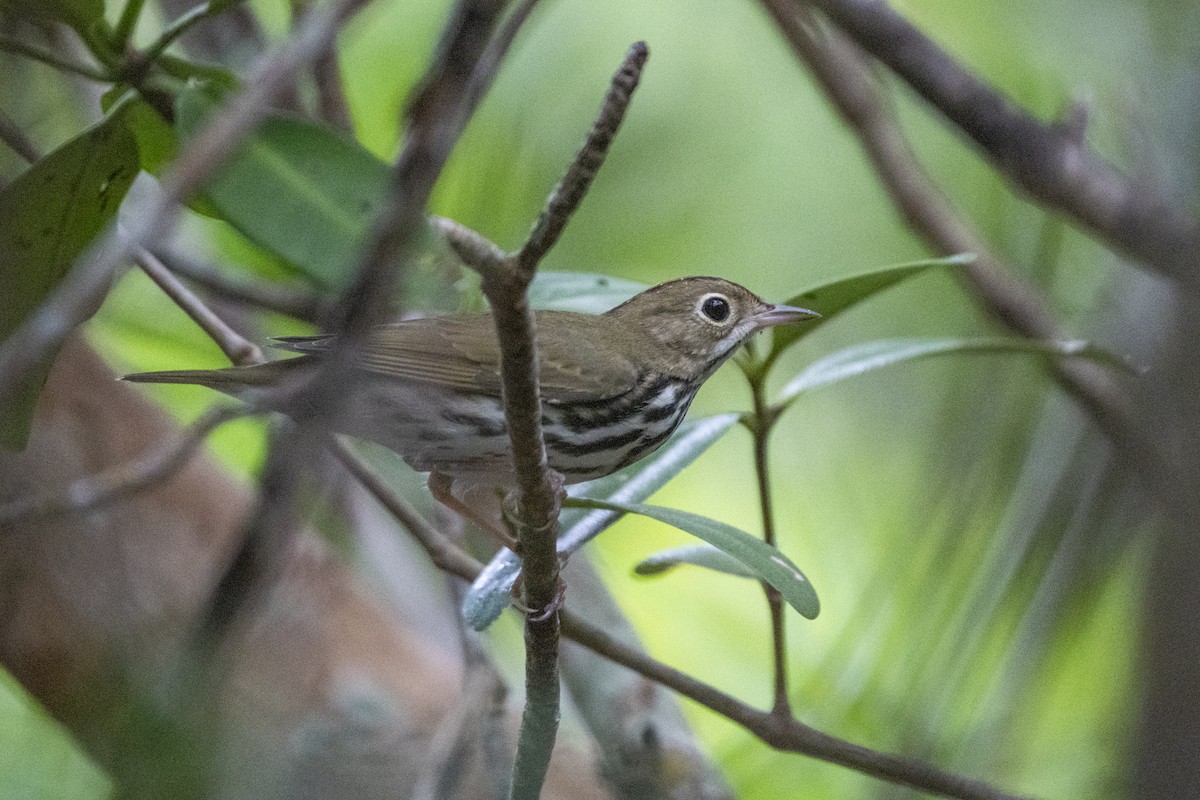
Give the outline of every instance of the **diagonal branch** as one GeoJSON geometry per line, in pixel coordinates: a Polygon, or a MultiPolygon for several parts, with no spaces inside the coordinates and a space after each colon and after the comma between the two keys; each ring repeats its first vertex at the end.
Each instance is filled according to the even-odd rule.
{"type": "MultiPolygon", "coordinates": [[[[231,624],[271,585],[276,561],[289,540],[298,488],[307,464],[316,462],[325,431],[335,428],[358,375],[353,368],[373,326],[381,322],[388,313],[399,266],[411,252],[424,225],[424,211],[432,188],[475,106],[466,90],[504,0],[460,0],[453,10],[437,52],[409,108],[405,144],[396,161],[389,190],[358,263],[355,280],[342,298],[336,313],[333,350],[298,400],[286,410],[297,425],[286,436],[274,436],[260,481],[259,500],[232,561],[213,592],[199,638],[202,652],[210,652],[231,624]]],[[[310,17],[321,13],[325,4],[311,6],[310,17]]]]}
{"type": "Polygon", "coordinates": [[[210,409],[192,423],[181,438],[128,464],[82,478],[72,483],[62,492],[18,500],[0,506],[0,533],[7,526],[19,522],[91,511],[153,487],[169,479],[187,464],[214,430],[228,422],[255,412],[254,408],[219,406],[210,409]]]}
{"type": "MultiPolygon", "coordinates": [[[[1014,796],[969,778],[941,770],[923,762],[877,751],[829,735],[771,711],[761,711],[728,694],[655,659],[611,633],[565,610],[560,612],[562,635],[606,658],[680,694],[734,722],[777,749],[828,761],[890,782],[904,784],[932,794],[964,800],[1014,800],[1014,796]]],[[[386,510],[411,532],[438,568],[472,582],[484,566],[435,529],[372,471],[363,461],[340,444],[334,452],[386,510]]]]}
{"type": "MultiPolygon", "coordinates": [[[[1185,215],[1153,188],[1122,173],[1063,127],[1043,122],[1027,114],[1001,93],[969,71],[882,0],[803,0],[823,13],[861,48],[897,74],[972,141],[1004,177],[1045,206],[1062,212],[1105,242],[1194,291],[1200,291],[1200,220],[1185,215]]],[[[762,0],[776,17],[793,11],[801,0],[762,0]]]]}
{"type": "MultiPolygon", "coordinates": [[[[853,44],[836,30],[819,30],[811,15],[787,0],[762,0],[799,59],[807,65],[833,105],[859,139],[878,176],[907,223],[933,250],[945,254],[973,252],[977,259],[965,268],[967,285],[985,311],[999,324],[1022,337],[1041,340],[1063,338],[1055,318],[1037,291],[1016,277],[1017,272],[994,252],[953,207],[921,167],[870,68],[853,44]]],[[[1058,385],[1084,407],[1112,440],[1137,458],[1151,475],[1157,470],[1157,459],[1137,433],[1129,398],[1107,370],[1069,359],[1048,361],[1048,368],[1058,385]]]]}

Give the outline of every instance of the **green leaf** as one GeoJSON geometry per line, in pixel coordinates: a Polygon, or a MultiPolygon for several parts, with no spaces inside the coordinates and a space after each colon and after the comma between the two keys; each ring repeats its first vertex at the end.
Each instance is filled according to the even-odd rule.
{"type": "Polygon", "coordinates": [[[104,0],[0,0],[0,12],[10,13],[17,17],[43,22],[62,22],[77,30],[86,41],[92,28],[104,15],[104,0]]]}
{"type": "Polygon", "coordinates": [[[103,800],[113,795],[113,784],[71,738],[69,733],[43,709],[9,673],[0,668],[0,798],[70,798],[74,800],[103,800]]]}
{"type": "Polygon", "coordinates": [[[757,574],[741,562],[723,551],[709,544],[703,543],[676,547],[661,551],[645,559],[633,568],[636,574],[644,576],[656,576],[664,574],[681,565],[693,565],[739,577],[758,579],[757,574]]]}
{"type": "MultiPolygon", "coordinates": [[[[646,499],[689,465],[739,421],[739,414],[724,414],[683,423],[662,447],[637,463],[617,473],[570,487],[570,491],[625,502],[636,502],[646,499]]],[[[504,550],[496,555],[472,584],[462,603],[462,617],[473,629],[481,631],[490,626],[509,605],[513,586],[520,571],[520,560],[510,551],[504,550]]],[[[564,509],[560,515],[560,533],[557,544],[559,553],[573,553],[621,517],[619,513],[607,510],[564,509]]]]}
{"type": "MultiPolygon", "coordinates": [[[[120,113],[109,117],[37,162],[0,192],[0,320],[0,343],[9,337],[33,310],[50,294],[88,244],[102,231],[113,217],[139,169],[138,145],[120,113]]],[[[28,377],[12,405],[0,411],[0,446],[19,449],[26,443],[33,408],[48,370],[48,364],[28,377]]]]}
{"type": "Polygon", "coordinates": [[[975,257],[971,254],[959,254],[950,257],[924,260],[888,266],[814,287],[788,300],[786,304],[812,309],[821,314],[820,318],[809,320],[802,325],[781,326],[774,329],[771,352],[767,358],[768,364],[773,362],[783,351],[852,306],[913,276],[934,268],[955,267],[972,263],[975,257]]]}
{"type": "MultiPolygon", "coordinates": [[[[352,277],[351,269],[367,236],[368,227],[385,196],[389,178],[389,167],[360,145],[313,123],[281,116],[267,117],[207,185],[204,193],[225,220],[252,241],[284,258],[318,283],[334,289],[344,289],[352,277]]],[[[205,87],[194,86],[182,92],[177,102],[176,123],[182,138],[197,134],[216,102],[205,87]]]]}
{"type": "Polygon", "coordinates": [[[596,314],[604,312],[624,302],[635,295],[650,287],[646,284],[594,273],[543,272],[539,270],[529,288],[528,294],[531,306],[537,309],[571,311],[596,314]]]}
{"type": "Polygon", "coordinates": [[[1115,354],[1084,341],[1041,341],[1013,338],[949,338],[945,339],[899,339],[871,341],[844,349],[812,363],[784,386],[775,405],[786,408],[802,393],[871,371],[896,364],[935,356],[963,354],[1029,354],[1050,358],[1083,358],[1126,371],[1135,371],[1133,367],[1115,354]]]}
{"type": "Polygon", "coordinates": [[[148,103],[126,85],[118,85],[101,95],[101,107],[106,113],[118,104],[122,104],[125,123],[133,134],[137,142],[141,167],[146,172],[156,176],[161,175],[164,166],[174,158],[177,147],[177,139],[174,128],[148,103]]]}
{"type": "Polygon", "coordinates": [[[584,498],[567,498],[564,505],[577,508],[595,508],[642,515],[672,526],[699,538],[729,555],[746,566],[759,578],[778,590],[786,602],[807,618],[813,619],[819,614],[819,600],[811,584],[794,564],[778,550],[759,539],[727,524],[685,511],[637,503],[626,503],[584,498]]]}

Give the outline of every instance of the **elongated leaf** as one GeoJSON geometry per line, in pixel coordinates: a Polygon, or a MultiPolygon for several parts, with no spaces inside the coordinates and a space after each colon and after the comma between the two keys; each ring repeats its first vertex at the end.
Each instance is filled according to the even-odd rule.
{"type": "Polygon", "coordinates": [[[935,356],[963,354],[1029,354],[1046,357],[1068,357],[1083,358],[1126,371],[1133,371],[1132,367],[1118,356],[1084,341],[1040,341],[1012,338],[949,338],[945,339],[897,339],[872,341],[850,347],[812,363],[783,387],[776,405],[785,406],[791,403],[802,393],[871,371],[896,364],[935,356]]]}
{"type": "MultiPolygon", "coordinates": [[[[646,499],[690,464],[737,423],[739,414],[724,414],[683,423],[663,446],[639,462],[617,473],[571,487],[572,494],[584,493],[625,502],[636,502],[646,499]]],[[[468,590],[462,605],[462,617],[473,629],[482,631],[491,625],[509,605],[513,586],[520,571],[520,562],[514,552],[503,550],[494,557],[468,590]]],[[[564,509],[560,516],[560,534],[557,545],[559,553],[573,553],[617,520],[621,514],[610,510],[564,509]]]]}
{"type": "Polygon", "coordinates": [[[746,566],[759,578],[778,590],[786,602],[807,618],[813,619],[819,614],[819,600],[810,582],[790,560],[774,547],[730,525],[686,511],[636,503],[624,503],[584,498],[567,498],[566,505],[579,508],[596,508],[642,515],[670,525],[699,538],[729,555],[746,566]]]}
{"type": "MultiPolygon", "coordinates": [[[[52,291],[93,238],[110,222],[139,169],[137,143],[125,124],[122,114],[116,114],[50,153],[0,191],[0,342],[6,340],[52,291]]],[[[20,449],[26,441],[33,407],[49,366],[28,377],[14,402],[0,411],[0,446],[20,449]]]]}
{"type": "MultiPolygon", "coordinates": [[[[318,283],[342,290],[351,278],[350,269],[366,236],[368,226],[385,195],[389,175],[387,166],[364,148],[330,130],[311,123],[282,116],[268,117],[206,186],[205,195],[226,221],[254,242],[284,258],[318,283]]],[[[177,102],[177,125],[182,137],[195,135],[216,103],[204,87],[194,87],[182,93],[177,102]]]]}
{"type": "Polygon", "coordinates": [[[616,306],[648,288],[646,284],[593,273],[538,272],[531,285],[528,293],[531,306],[538,309],[573,311],[583,313],[602,313],[616,306]]]}
{"type": "Polygon", "coordinates": [[[757,574],[740,561],[712,545],[702,543],[676,547],[661,551],[645,559],[634,568],[636,574],[646,576],[655,576],[664,574],[679,566],[692,565],[739,577],[758,579],[757,574]]]}
{"type": "Polygon", "coordinates": [[[934,268],[955,267],[971,263],[974,259],[973,254],[959,254],[951,257],[924,260],[889,266],[841,279],[812,288],[788,300],[787,304],[811,309],[821,314],[820,318],[808,320],[802,325],[781,326],[774,330],[771,351],[767,362],[772,362],[787,348],[852,306],[913,276],[934,268]]]}

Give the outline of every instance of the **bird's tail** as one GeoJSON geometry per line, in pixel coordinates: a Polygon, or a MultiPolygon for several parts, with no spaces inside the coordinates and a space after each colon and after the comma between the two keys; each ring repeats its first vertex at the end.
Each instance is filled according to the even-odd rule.
{"type": "Polygon", "coordinates": [[[176,370],[136,373],[123,376],[122,380],[143,383],[190,384],[203,386],[235,395],[242,390],[275,386],[283,377],[297,366],[296,362],[308,360],[301,358],[284,360],[249,366],[207,370],[176,370]]]}

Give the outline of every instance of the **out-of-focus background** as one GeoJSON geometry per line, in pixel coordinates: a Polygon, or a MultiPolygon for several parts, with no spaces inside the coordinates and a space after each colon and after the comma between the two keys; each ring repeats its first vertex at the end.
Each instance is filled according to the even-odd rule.
{"type": "MultiPolygon", "coordinates": [[[[823,613],[815,620],[787,617],[793,705],[805,723],[874,748],[902,752],[1037,797],[1114,797],[1125,791],[1137,698],[1138,598],[1149,576],[1143,503],[1094,424],[1050,382],[1038,362],[1016,355],[961,355],[883,370],[807,395],[783,418],[771,453],[782,547],[820,592],[823,613]]],[[[471,226],[505,247],[518,245],[591,122],[612,71],[631,41],[646,40],[652,55],[628,118],[588,198],[543,268],[595,272],[652,283],[683,275],[719,274],[780,302],[821,281],[929,255],[892,208],[863,154],[758,6],[743,0],[666,0],[662,2],[547,0],[533,15],[437,186],[431,210],[471,226]]],[[[1183,206],[1196,209],[1200,144],[1200,12],[1184,0],[1071,0],[962,3],[911,0],[895,6],[960,60],[1043,120],[1056,118],[1075,102],[1089,109],[1088,140],[1126,171],[1162,185],[1183,206]]],[[[1143,364],[1156,349],[1164,284],[1016,195],[951,131],[900,85],[891,85],[904,128],[950,200],[1043,294],[1067,331],[1143,364]]],[[[686,568],[652,581],[631,575],[634,563],[684,537],[647,520],[624,520],[589,547],[608,585],[654,655],[764,708],[771,700],[769,621],[758,585],[686,568]]],[[[398,149],[399,109],[432,52],[447,3],[377,1],[347,26],[338,46],[355,134],[375,154],[389,160],[398,149]]],[[[855,309],[793,349],[775,374],[781,379],[834,349],[878,338],[996,333],[949,271],[934,270],[855,309]]],[[[87,337],[117,372],[223,365],[222,355],[139,273],[129,273],[87,327],[87,337]]],[[[0,797],[106,797],[113,788],[104,773],[0,671],[0,797]]],[[[687,717],[740,798],[820,798],[913,796],[842,768],[773,751],[731,722],[685,702],[687,717]]],[[[653,500],[759,531],[749,434],[736,429],[653,500]]],[[[48,68],[0,54],[0,103],[46,151],[79,132],[85,107],[48,68]]],[[[195,215],[184,226],[202,256],[280,276],[288,270],[228,228],[195,215]]],[[[211,445],[226,467],[249,480],[261,464],[263,423],[237,422],[214,434],[211,445]]],[[[727,367],[700,393],[692,415],[750,407],[743,379],[727,367]]],[[[172,388],[153,392],[181,420],[191,419],[212,399],[200,389],[172,388]]],[[[258,0],[249,4],[271,36],[282,37],[290,22],[287,2],[258,0]]],[[[491,635],[498,654],[519,666],[520,628],[506,617],[491,635]]],[[[11,179],[23,165],[0,147],[0,175],[11,179]]],[[[264,334],[297,333],[296,323],[279,320],[264,334]]],[[[148,6],[146,32],[162,21],[148,6]]]]}

